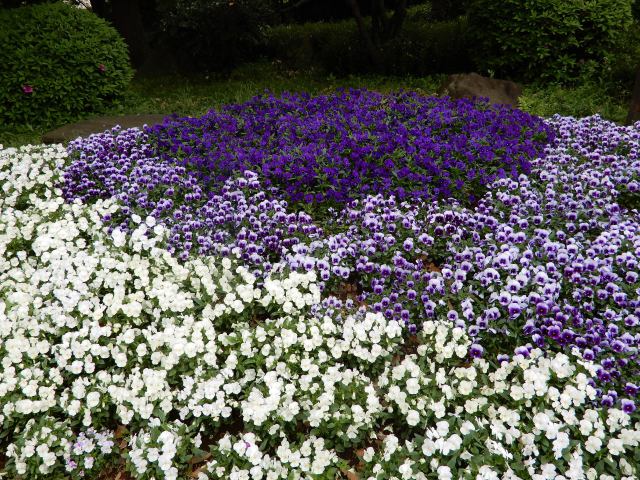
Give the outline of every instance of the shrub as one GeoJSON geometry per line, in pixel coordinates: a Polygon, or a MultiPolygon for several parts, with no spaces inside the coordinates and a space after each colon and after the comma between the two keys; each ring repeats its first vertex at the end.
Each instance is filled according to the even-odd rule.
{"type": "MultiPolygon", "coordinates": [[[[266,50],[268,55],[282,61],[288,66],[298,69],[316,67],[340,75],[375,72],[353,19],[330,23],[310,23],[302,25],[282,25],[270,28],[266,37],[266,50]]],[[[398,37],[386,43],[382,51],[383,66],[386,73],[401,75],[409,74],[422,75],[437,73],[453,73],[470,69],[471,62],[468,53],[468,43],[465,18],[442,22],[427,23],[419,17],[409,16],[398,37]]]]}
{"type": "Polygon", "coordinates": [[[306,34],[304,30],[305,26],[298,24],[284,24],[269,28],[265,37],[265,48],[268,56],[282,62],[287,66],[294,69],[310,66],[313,62],[313,50],[310,43],[310,35],[306,34]],[[292,41],[295,38],[297,42],[292,41]]]}
{"type": "Polygon", "coordinates": [[[601,81],[611,94],[619,97],[631,92],[635,78],[636,70],[640,64],[640,24],[634,23],[628,29],[621,33],[617,42],[606,54],[604,63],[600,68],[594,67],[592,74],[593,78],[601,81]]]}
{"type": "Polygon", "coordinates": [[[469,48],[466,18],[462,17],[457,19],[448,21],[427,23],[423,22],[407,22],[399,36],[388,43],[383,53],[384,62],[387,67],[387,72],[397,74],[403,74],[425,75],[437,73],[457,73],[470,70],[472,63],[469,54],[469,48]]]}
{"type": "Polygon", "coordinates": [[[13,124],[51,125],[71,120],[84,113],[100,111],[119,97],[127,86],[132,76],[126,45],[115,29],[90,12],[59,3],[53,3],[0,11],[0,112],[0,123],[13,124]]]}
{"type": "Polygon", "coordinates": [[[571,0],[507,0],[503,2],[495,2],[491,0],[471,0],[468,7],[469,24],[477,66],[482,70],[491,70],[501,76],[511,76],[529,80],[547,80],[568,81],[577,77],[584,63],[591,60],[602,62],[606,52],[615,44],[618,35],[631,23],[631,0],[600,0],[587,2],[571,0]]]}
{"type": "Polygon", "coordinates": [[[465,13],[465,6],[466,0],[431,0],[430,5],[430,19],[433,21],[439,21],[452,20],[462,15],[465,13]]]}
{"type": "Polygon", "coordinates": [[[264,21],[269,13],[269,7],[266,2],[258,0],[242,0],[234,2],[199,0],[178,0],[170,3],[170,7],[162,10],[161,31],[165,41],[178,52],[179,64],[182,70],[207,72],[226,71],[243,62],[255,59],[263,43],[264,21]]]}
{"type": "Polygon", "coordinates": [[[406,16],[406,21],[420,21],[425,22],[433,20],[433,12],[432,3],[428,2],[413,6],[407,9],[406,16]]]}
{"type": "Polygon", "coordinates": [[[350,20],[329,23],[319,22],[315,23],[278,25],[270,28],[265,38],[267,55],[278,60],[295,69],[304,69],[313,66],[330,72],[343,74],[347,72],[357,71],[362,72],[366,70],[368,62],[364,48],[360,43],[360,38],[355,24],[350,20]]]}

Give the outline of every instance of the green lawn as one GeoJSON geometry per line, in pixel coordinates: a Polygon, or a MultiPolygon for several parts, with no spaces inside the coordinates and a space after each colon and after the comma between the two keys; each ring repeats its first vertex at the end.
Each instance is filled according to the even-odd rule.
{"type": "MultiPolygon", "coordinates": [[[[112,114],[159,113],[177,113],[187,115],[200,115],[212,108],[228,103],[241,102],[267,90],[277,93],[284,91],[318,93],[329,92],[341,87],[364,87],[375,90],[384,91],[403,89],[416,90],[425,94],[434,94],[445,79],[445,75],[422,77],[351,76],[342,78],[311,72],[289,71],[268,63],[258,63],[240,67],[224,78],[199,75],[189,76],[177,76],[135,77],[121,104],[104,113],[112,114]]],[[[525,86],[521,101],[523,109],[542,116],[549,116],[555,113],[579,117],[599,113],[606,118],[619,122],[624,120],[627,108],[625,99],[612,98],[596,85],[587,84],[574,87],[550,86],[545,87],[525,86]]],[[[7,146],[17,146],[30,143],[39,143],[42,133],[61,125],[50,125],[39,128],[4,128],[0,124],[0,144],[7,146]]]]}

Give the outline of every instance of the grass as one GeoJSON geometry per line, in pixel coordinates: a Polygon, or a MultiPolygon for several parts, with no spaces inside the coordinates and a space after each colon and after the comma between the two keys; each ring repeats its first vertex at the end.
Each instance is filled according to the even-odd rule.
{"type": "Polygon", "coordinates": [[[628,110],[628,101],[623,94],[613,97],[608,94],[604,87],[591,83],[584,83],[573,87],[564,87],[560,85],[551,85],[543,87],[525,86],[520,101],[520,108],[531,113],[545,117],[558,113],[566,116],[581,117],[589,116],[598,113],[604,118],[621,124],[625,121],[628,110]]]}
{"type": "MultiPolygon", "coordinates": [[[[312,71],[291,71],[267,62],[246,65],[235,70],[227,77],[211,77],[202,75],[182,76],[178,75],[149,77],[136,76],[125,94],[122,102],[104,113],[112,114],[159,113],[163,114],[178,113],[184,115],[200,115],[211,109],[227,103],[241,102],[267,90],[277,93],[286,91],[307,92],[314,94],[330,92],[338,88],[363,87],[380,91],[386,91],[402,89],[415,90],[425,94],[434,94],[445,79],[445,75],[418,77],[351,76],[340,78],[312,71]]],[[[520,107],[533,114],[548,116],[557,113],[579,117],[599,113],[605,118],[621,123],[626,115],[627,105],[624,99],[610,97],[601,86],[587,83],[573,87],[567,87],[555,85],[545,87],[525,85],[520,107]]],[[[32,143],[39,143],[42,134],[61,125],[49,125],[39,128],[26,127],[15,129],[0,127],[0,144],[7,146],[17,146],[32,143]]]]}
{"type": "Polygon", "coordinates": [[[409,77],[352,76],[340,78],[309,72],[287,71],[268,64],[252,64],[235,70],[228,78],[210,78],[202,75],[186,77],[182,76],[136,78],[133,83],[121,109],[122,113],[171,113],[176,112],[188,115],[200,115],[213,108],[224,104],[242,102],[267,90],[277,93],[286,91],[297,92],[308,92],[314,94],[330,92],[338,88],[361,87],[383,91],[397,90],[402,88],[421,91],[427,94],[435,93],[444,76],[437,76],[420,78],[409,77]]]}

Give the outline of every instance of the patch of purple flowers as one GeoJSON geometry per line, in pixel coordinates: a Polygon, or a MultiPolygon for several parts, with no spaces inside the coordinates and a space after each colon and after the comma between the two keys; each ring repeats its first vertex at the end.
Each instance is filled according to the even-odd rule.
{"type": "Polygon", "coordinates": [[[256,174],[248,171],[227,181],[216,191],[205,190],[187,169],[170,161],[159,159],[151,154],[147,135],[136,129],[122,131],[116,130],[71,142],[69,147],[77,157],[64,174],[63,194],[68,201],[77,198],[84,202],[100,198],[117,198],[123,206],[117,214],[103,219],[111,230],[117,228],[127,233],[133,226],[132,215],[138,215],[142,218],[150,216],[169,230],[166,248],[184,261],[192,254],[204,255],[215,254],[226,256],[233,255],[255,268],[255,273],[259,275],[269,271],[273,261],[280,260],[283,250],[300,242],[300,236],[307,241],[320,236],[322,232],[305,212],[292,213],[287,210],[287,201],[276,198],[262,189],[256,174]]]}
{"type": "Polygon", "coordinates": [[[495,179],[529,172],[531,159],[543,154],[544,145],[553,139],[552,130],[539,118],[515,109],[462,100],[421,96],[416,93],[381,94],[365,90],[348,90],[329,95],[317,96],[286,94],[281,97],[270,95],[259,96],[244,104],[227,106],[197,118],[166,118],[163,124],[148,128],[146,132],[154,138],[156,153],[163,159],[178,160],[191,171],[196,172],[204,183],[221,183],[238,172],[250,170],[260,173],[266,186],[277,186],[294,202],[319,203],[341,203],[370,194],[394,195],[399,199],[430,199],[453,196],[465,201],[474,200],[480,190],[495,179]]]}

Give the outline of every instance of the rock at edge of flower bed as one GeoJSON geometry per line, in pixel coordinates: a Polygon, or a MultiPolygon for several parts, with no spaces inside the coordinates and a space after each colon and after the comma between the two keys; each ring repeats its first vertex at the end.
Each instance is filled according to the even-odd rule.
{"type": "Polygon", "coordinates": [[[463,98],[482,97],[489,97],[489,103],[517,107],[519,98],[522,93],[522,87],[518,84],[511,81],[492,78],[482,76],[476,73],[468,74],[453,74],[448,77],[439,90],[439,94],[448,95],[455,99],[463,98]]]}
{"type": "Polygon", "coordinates": [[[42,142],[46,144],[61,143],[66,143],[79,137],[86,137],[95,133],[100,133],[119,125],[123,128],[141,127],[144,125],[153,125],[161,123],[166,116],[161,114],[141,114],[137,115],[129,115],[101,116],[62,126],[46,133],[42,137],[42,142]]]}

